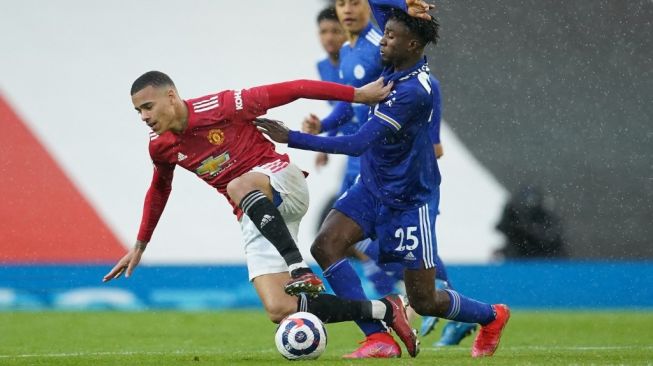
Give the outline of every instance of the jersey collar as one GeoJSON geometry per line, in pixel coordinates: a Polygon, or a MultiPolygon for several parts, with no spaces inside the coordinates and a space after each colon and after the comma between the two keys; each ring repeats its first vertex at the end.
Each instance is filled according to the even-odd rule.
{"type": "Polygon", "coordinates": [[[384,79],[385,84],[392,82],[403,81],[416,76],[417,75],[422,72],[430,73],[430,71],[427,60],[425,55],[425,57],[410,68],[405,70],[399,71],[395,71],[393,66],[385,67],[381,75],[384,79]]]}

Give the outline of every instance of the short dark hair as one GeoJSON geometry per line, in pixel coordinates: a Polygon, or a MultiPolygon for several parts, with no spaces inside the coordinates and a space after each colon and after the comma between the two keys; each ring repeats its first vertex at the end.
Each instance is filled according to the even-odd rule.
{"type": "Polygon", "coordinates": [[[439,29],[440,25],[435,17],[431,16],[431,20],[427,20],[410,16],[402,10],[393,8],[389,18],[396,20],[406,25],[410,32],[417,37],[424,47],[425,46],[430,43],[437,44],[439,37],[439,29]]]}
{"type": "Polygon", "coordinates": [[[133,83],[131,87],[131,94],[132,96],[141,90],[149,86],[155,87],[167,86],[171,86],[175,88],[174,82],[172,80],[168,75],[162,72],[158,71],[148,71],[136,79],[133,83]]]}
{"type": "Polygon", "coordinates": [[[335,7],[331,6],[320,11],[317,17],[317,24],[319,25],[320,22],[324,20],[329,20],[337,22],[339,21],[336,12],[335,7]]]}

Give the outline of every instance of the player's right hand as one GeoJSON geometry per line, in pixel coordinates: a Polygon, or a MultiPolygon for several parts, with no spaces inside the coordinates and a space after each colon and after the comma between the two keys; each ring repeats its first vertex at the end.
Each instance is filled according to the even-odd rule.
{"type": "Polygon", "coordinates": [[[113,267],[111,271],[104,276],[102,281],[107,282],[113,279],[118,279],[124,272],[126,278],[130,277],[132,273],[135,268],[139,263],[146,246],[146,243],[141,242],[137,242],[134,247],[124,256],[119,260],[117,264],[113,267]]]}
{"type": "Polygon", "coordinates": [[[321,121],[315,114],[311,114],[307,117],[306,117],[302,123],[302,132],[310,134],[315,135],[319,134],[321,131],[321,121]]]}

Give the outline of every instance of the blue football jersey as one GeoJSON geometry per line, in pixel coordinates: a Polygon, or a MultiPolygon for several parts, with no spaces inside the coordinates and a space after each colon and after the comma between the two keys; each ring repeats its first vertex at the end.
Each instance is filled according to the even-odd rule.
{"type": "MultiPolygon", "coordinates": [[[[325,81],[334,82],[340,83],[339,63],[334,65],[328,57],[323,59],[317,63],[317,67],[319,75],[321,80],[325,81]]],[[[328,101],[331,105],[335,104],[335,101],[328,101]]]]}
{"type": "Polygon", "coordinates": [[[361,181],[377,198],[390,207],[401,208],[416,207],[429,202],[439,187],[441,178],[433,150],[433,143],[430,136],[434,100],[428,66],[425,59],[407,70],[398,72],[388,69],[383,72],[384,80],[395,81],[390,95],[371,110],[368,123],[382,123],[394,130],[394,134],[387,137],[379,144],[375,144],[365,151],[361,158],[361,181]]]}
{"type": "MultiPolygon", "coordinates": [[[[380,75],[383,69],[379,48],[379,44],[382,36],[378,29],[373,26],[371,21],[367,26],[360,34],[354,46],[347,42],[340,48],[340,67],[339,76],[342,84],[350,85],[356,87],[360,87],[377,79],[380,75]]],[[[367,119],[369,109],[368,105],[352,103],[354,113],[353,126],[349,124],[343,125],[339,130],[346,134],[354,133],[358,128],[359,124],[364,123],[367,119]]]]}

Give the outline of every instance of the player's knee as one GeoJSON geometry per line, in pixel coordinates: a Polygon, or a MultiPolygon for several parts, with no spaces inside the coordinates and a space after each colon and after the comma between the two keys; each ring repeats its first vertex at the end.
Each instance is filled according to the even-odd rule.
{"type": "Polygon", "coordinates": [[[229,196],[230,197],[237,203],[239,203],[240,199],[248,192],[243,192],[243,187],[242,181],[244,180],[239,177],[232,180],[227,184],[227,192],[229,196]]]}
{"type": "Polygon", "coordinates": [[[337,253],[336,246],[331,244],[336,242],[337,238],[333,237],[335,236],[330,233],[326,232],[320,232],[311,246],[310,250],[312,255],[320,265],[331,262],[336,259],[343,256],[337,253]]]}
{"type": "Polygon", "coordinates": [[[269,318],[273,323],[277,324],[281,322],[284,318],[293,313],[296,312],[296,305],[289,306],[286,304],[277,304],[271,305],[266,307],[266,312],[269,318]]]}
{"type": "Polygon", "coordinates": [[[226,189],[229,196],[236,204],[240,204],[241,199],[251,192],[256,190],[260,191],[270,199],[272,196],[272,189],[269,183],[269,178],[261,174],[251,174],[247,173],[230,181],[227,185],[226,189]]]}

